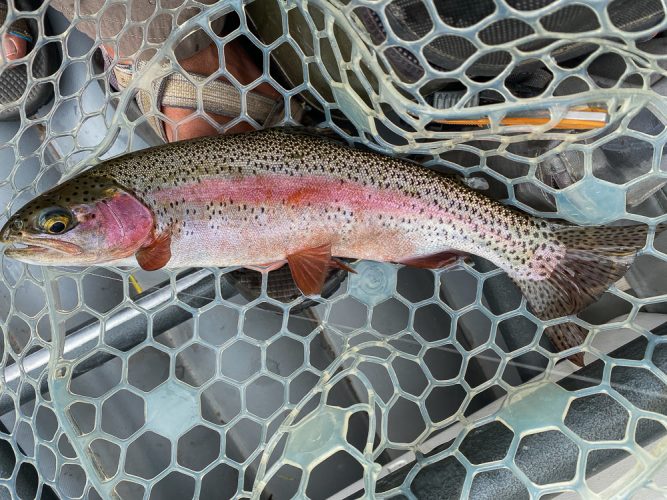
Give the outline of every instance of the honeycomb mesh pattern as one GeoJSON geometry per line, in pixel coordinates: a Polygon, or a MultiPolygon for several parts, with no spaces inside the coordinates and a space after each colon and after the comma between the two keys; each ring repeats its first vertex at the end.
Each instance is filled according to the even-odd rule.
{"type": "MultiPolygon", "coordinates": [[[[667,298],[665,283],[642,288],[635,268],[602,298],[619,311],[602,324],[572,318],[592,332],[580,348],[591,368],[574,377],[578,384],[556,383],[575,370],[541,335],[546,325],[528,312],[524,299],[499,308],[486,293],[503,283],[504,273],[476,259],[433,272],[361,261],[339,290],[312,309],[296,311],[303,298],[286,304],[268,296],[266,274],[259,297],[251,301],[232,292],[224,269],[149,273],[118,268],[37,268],[2,257],[0,324],[3,337],[0,371],[2,414],[0,496],[31,498],[50,489],[63,498],[324,498],[342,491],[381,498],[438,496],[437,486],[456,496],[481,498],[484,485],[505,483],[516,498],[556,493],[645,498],[667,496],[667,403],[666,341],[650,331],[667,298]],[[611,483],[595,483],[605,450],[627,463],[611,483]],[[588,403],[600,409],[598,432],[580,423],[588,403]],[[631,341],[637,346],[632,356],[614,356],[611,349],[631,341]],[[140,339],[126,339],[127,325],[139,325],[140,339]],[[525,332],[508,343],[503,330],[525,332]],[[102,371],[104,383],[91,383],[90,374],[102,371]],[[450,284],[466,288],[465,295],[449,293],[450,284]],[[133,284],[135,278],[146,290],[139,295],[133,284]],[[636,386],[638,372],[646,383],[636,386]]],[[[35,47],[55,43],[63,58],[58,70],[39,79],[28,70],[28,87],[50,84],[56,96],[36,113],[2,128],[1,222],[33,196],[95,162],[155,143],[146,132],[153,117],[169,122],[156,100],[155,85],[170,73],[179,73],[198,89],[215,78],[225,77],[242,95],[242,113],[222,126],[207,116],[201,101],[193,117],[204,118],[221,133],[242,122],[261,127],[247,112],[246,95],[262,83],[274,87],[285,99],[280,124],[296,124],[291,101],[302,95],[327,126],[346,139],[390,154],[412,155],[431,168],[457,170],[490,194],[535,215],[594,225],[625,219],[653,225],[665,220],[663,155],[667,101],[656,89],[666,70],[658,32],[667,28],[662,1],[618,0],[573,5],[563,0],[394,0],[224,1],[209,5],[158,0],[149,19],[132,18],[131,3],[115,38],[88,40],[75,27],[96,22],[118,2],[109,1],[97,12],[75,11],[71,24],[61,22],[48,37],[40,27],[35,47]],[[143,38],[140,67],[122,92],[111,87],[112,70],[99,63],[98,48],[139,32],[143,38]],[[191,79],[175,58],[180,43],[197,30],[204,30],[218,51],[221,69],[206,80],[191,79]],[[242,36],[264,63],[259,80],[239,81],[229,73],[223,47],[242,36]],[[608,110],[606,127],[571,131],[555,127],[576,106],[608,110]],[[144,28],[162,16],[172,19],[173,31],[166,43],[149,41],[144,28]],[[528,113],[549,118],[538,125],[507,125],[504,118],[528,113]],[[441,121],[488,118],[488,126],[457,129],[441,121]],[[296,64],[279,77],[270,54],[296,64]],[[147,111],[137,113],[134,97],[153,93],[147,111]],[[253,8],[274,19],[273,32],[252,15],[253,8]],[[222,36],[212,26],[225,15],[227,29],[222,36]]],[[[639,260],[655,274],[667,270],[666,246],[651,235],[639,260]]],[[[30,12],[10,7],[4,28],[21,16],[42,27],[49,1],[30,12]]],[[[32,64],[35,49],[25,58],[14,64],[32,64]]]]}

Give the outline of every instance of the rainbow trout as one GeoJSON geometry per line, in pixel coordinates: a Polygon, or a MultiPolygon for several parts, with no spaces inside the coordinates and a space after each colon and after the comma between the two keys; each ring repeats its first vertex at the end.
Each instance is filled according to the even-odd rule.
{"type": "MultiPolygon", "coordinates": [[[[577,313],[595,300],[628,270],[637,251],[646,243],[647,225],[616,227],[577,227],[536,218],[499,204],[466,187],[454,177],[442,175],[411,162],[341,145],[324,137],[291,130],[271,129],[252,133],[211,137],[165,145],[109,160],[65,182],[28,203],[9,219],[0,234],[7,256],[29,263],[44,265],[138,265],[147,270],[196,266],[251,266],[288,263],[297,286],[307,295],[319,293],[330,267],[347,267],[339,258],[366,259],[437,269],[455,260],[460,254],[475,254],[489,260],[507,272],[522,291],[536,317],[547,320],[577,313]]],[[[564,350],[579,344],[586,334],[579,326],[567,321],[546,329],[557,347],[564,350]]]]}

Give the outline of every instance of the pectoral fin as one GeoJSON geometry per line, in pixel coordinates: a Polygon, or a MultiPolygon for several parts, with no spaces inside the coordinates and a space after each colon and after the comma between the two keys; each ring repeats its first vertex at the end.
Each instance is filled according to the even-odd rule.
{"type": "Polygon", "coordinates": [[[292,276],[295,282],[304,295],[315,295],[321,293],[332,259],[331,254],[331,244],[327,244],[316,247],[302,250],[287,257],[292,276]]]}
{"type": "Polygon", "coordinates": [[[171,233],[165,233],[154,240],[150,245],[143,247],[137,252],[135,256],[142,269],[149,271],[161,269],[168,263],[171,257],[171,251],[170,247],[171,243],[171,233]]]}

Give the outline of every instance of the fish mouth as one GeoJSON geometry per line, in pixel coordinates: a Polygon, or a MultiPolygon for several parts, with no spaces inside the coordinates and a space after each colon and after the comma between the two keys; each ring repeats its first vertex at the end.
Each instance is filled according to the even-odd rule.
{"type": "Polygon", "coordinates": [[[71,256],[81,255],[84,251],[81,247],[75,244],[58,240],[24,236],[17,240],[3,241],[8,245],[4,252],[6,256],[17,259],[48,256],[61,257],[64,255],[71,256]]]}

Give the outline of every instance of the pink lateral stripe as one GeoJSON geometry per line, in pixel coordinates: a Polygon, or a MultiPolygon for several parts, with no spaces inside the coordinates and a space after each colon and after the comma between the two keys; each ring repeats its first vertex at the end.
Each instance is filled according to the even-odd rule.
{"type": "MultiPolygon", "coordinates": [[[[477,228],[473,221],[464,216],[458,218],[456,212],[448,211],[423,201],[406,196],[399,192],[362,185],[349,181],[342,183],[337,179],[314,175],[301,177],[268,174],[231,179],[212,179],[164,189],[155,194],[157,201],[167,204],[174,200],[185,200],[189,203],[208,204],[216,204],[232,200],[234,204],[263,205],[279,205],[284,199],[288,205],[330,208],[334,204],[344,203],[347,209],[357,212],[378,213],[400,217],[421,215],[468,226],[470,231],[486,233],[486,228],[477,228]]],[[[509,231],[503,239],[512,246],[521,244],[509,231]]],[[[499,237],[492,231],[493,238],[499,237]]]]}
{"type": "Polygon", "coordinates": [[[164,189],[156,194],[156,199],[162,203],[183,199],[191,203],[207,204],[233,200],[234,204],[245,203],[250,205],[271,204],[279,204],[284,200],[288,205],[305,206],[330,206],[336,203],[343,203],[352,210],[360,210],[405,215],[412,213],[419,213],[423,209],[423,214],[450,219],[451,215],[431,205],[394,191],[386,191],[349,182],[342,183],[337,179],[331,179],[319,176],[297,177],[288,177],[284,175],[263,175],[236,179],[218,179],[206,180],[200,183],[190,183],[176,187],[164,189]]]}

